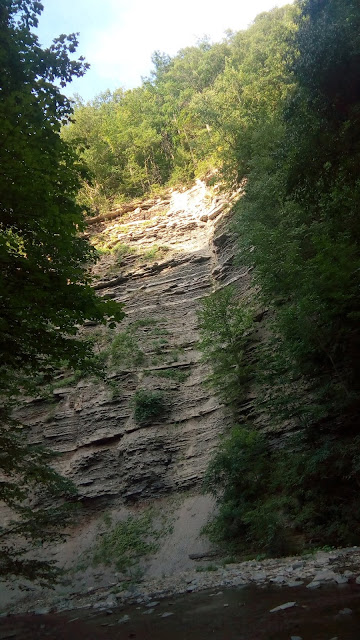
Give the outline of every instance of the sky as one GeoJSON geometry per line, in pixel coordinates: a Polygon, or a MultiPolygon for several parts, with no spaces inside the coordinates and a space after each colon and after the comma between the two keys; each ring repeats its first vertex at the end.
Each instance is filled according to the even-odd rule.
{"type": "Polygon", "coordinates": [[[91,66],[84,77],[72,81],[64,91],[69,96],[78,94],[86,100],[90,100],[107,89],[113,90],[120,87],[127,89],[140,86],[142,77],[148,76],[152,67],[151,56],[155,49],[173,56],[182,48],[196,44],[205,34],[213,42],[221,41],[227,28],[235,31],[246,28],[258,14],[274,7],[289,4],[291,0],[208,0],[42,0],[44,10],[40,18],[37,34],[42,45],[47,47],[54,38],[63,33],[80,32],[77,54],[84,56],[91,66]]]}

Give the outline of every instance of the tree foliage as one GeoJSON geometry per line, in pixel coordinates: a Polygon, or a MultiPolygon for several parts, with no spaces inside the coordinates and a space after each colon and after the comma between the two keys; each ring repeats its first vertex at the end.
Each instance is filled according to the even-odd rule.
{"type": "Polygon", "coordinates": [[[222,544],[236,552],[255,553],[263,552],[268,555],[284,555],[299,552],[306,546],[341,545],[357,544],[359,539],[358,474],[360,460],[359,437],[342,441],[334,438],[315,435],[311,440],[303,436],[293,437],[284,447],[269,446],[269,440],[251,426],[233,428],[230,436],[223,441],[209,466],[205,480],[205,487],[217,497],[219,505],[219,514],[206,528],[213,541],[222,544]]]}
{"type": "Polygon", "coordinates": [[[267,413],[267,424],[278,430],[287,425],[299,430],[300,439],[284,439],[280,456],[262,440],[265,456],[271,457],[272,465],[258,492],[259,498],[247,498],[247,484],[252,464],[259,465],[255,449],[250,462],[243,463],[243,446],[249,450],[249,443],[244,436],[233,435],[217,458],[212,469],[212,481],[214,488],[222,472],[223,506],[216,526],[224,538],[228,532],[249,542],[255,538],[266,551],[266,536],[273,530],[267,526],[268,504],[274,517],[278,513],[279,530],[288,529],[303,544],[312,542],[339,545],[360,542],[358,514],[359,452],[358,417],[360,396],[359,389],[359,248],[360,242],[358,216],[359,194],[359,120],[360,98],[358,71],[360,56],[360,9],[357,3],[334,0],[305,0],[300,3],[292,36],[288,42],[285,70],[291,81],[286,92],[276,100],[273,106],[259,117],[248,147],[247,183],[245,196],[237,205],[236,221],[241,263],[252,267],[257,290],[268,310],[267,330],[258,351],[254,377],[257,394],[257,425],[267,413]],[[237,468],[237,476],[230,471],[237,468]]]}
{"type": "Polygon", "coordinates": [[[202,301],[202,306],[198,314],[200,337],[199,347],[203,355],[203,360],[211,366],[211,372],[207,381],[227,404],[234,408],[239,406],[243,400],[247,390],[251,368],[246,351],[249,343],[250,333],[253,325],[252,310],[239,302],[237,292],[233,286],[228,286],[216,291],[202,301]]]}
{"type": "Polygon", "coordinates": [[[61,94],[61,88],[74,76],[82,76],[87,66],[83,60],[71,60],[69,56],[76,50],[77,34],[58,37],[48,49],[42,49],[34,32],[42,7],[41,3],[31,0],[3,0],[0,9],[0,117],[2,123],[0,134],[0,193],[1,211],[0,234],[0,319],[1,468],[3,473],[0,485],[0,497],[17,516],[10,526],[11,536],[1,525],[0,538],[7,537],[6,546],[1,549],[0,574],[12,574],[44,579],[47,564],[24,556],[27,541],[38,542],[58,535],[60,519],[65,517],[48,499],[73,491],[71,485],[62,479],[48,466],[49,453],[26,446],[26,429],[12,420],[9,413],[18,396],[34,390],[33,380],[36,375],[50,376],[54,368],[64,361],[71,367],[84,370],[95,368],[90,345],[76,337],[80,326],[86,318],[100,322],[120,320],[123,315],[120,305],[97,297],[90,285],[87,265],[95,260],[94,252],[81,234],[84,224],[81,208],[74,203],[80,182],[80,166],[74,153],[59,134],[62,125],[67,122],[72,112],[70,101],[61,94]],[[32,505],[27,500],[35,489],[38,494],[32,505]]]}
{"type": "Polygon", "coordinates": [[[84,184],[83,202],[99,208],[105,196],[111,199],[138,196],[162,185],[186,182],[222,164],[228,182],[243,176],[249,162],[249,146],[260,116],[271,113],[278,100],[287,92],[292,76],[285,70],[287,42],[295,28],[293,19],[295,11],[291,6],[260,15],[248,30],[229,35],[220,43],[210,44],[205,38],[197,46],[184,48],[173,58],[156,51],[153,57],[154,70],[139,88],[127,91],[119,89],[112,94],[107,93],[86,104],[79,102],[75,110],[75,121],[65,128],[63,135],[80,149],[93,177],[84,184]]]}
{"type": "Polygon", "coordinates": [[[294,79],[294,88],[288,100],[282,103],[271,124],[264,122],[252,148],[252,162],[246,197],[239,208],[238,226],[244,262],[254,262],[256,275],[264,297],[274,310],[280,339],[279,346],[306,376],[321,380],[330,410],[343,415],[347,406],[349,427],[353,424],[358,401],[359,311],[359,227],[357,217],[359,194],[358,164],[359,160],[359,91],[352,70],[360,54],[358,31],[360,12],[354,5],[330,0],[324,3],[310,2],[303,3],[298,32],[294,41],[291,67],[294,79]]]}

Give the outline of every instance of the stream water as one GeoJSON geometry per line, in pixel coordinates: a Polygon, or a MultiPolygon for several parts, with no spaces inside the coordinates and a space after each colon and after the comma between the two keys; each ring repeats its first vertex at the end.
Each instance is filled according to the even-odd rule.
{"type": "Polygon", "coordinates": [[[61,614],[8,616],[0,620],[0,640],[35,640],[49,638],[53,640],[125,640],[129,638],[136,640],[253,640],[289,640],[293,637],[310,640],[360,640],[360,587],[356,585],[341,585],[311,591],[304,587],[286,588],[236,588],[193,593],[162,600],[150,606],[133,604],[107,612],[91,609],[71,611],[61,614]],[[271,609],[288,602],[296,601],[295,605],[284,610],[271,613],[271,609]]]}

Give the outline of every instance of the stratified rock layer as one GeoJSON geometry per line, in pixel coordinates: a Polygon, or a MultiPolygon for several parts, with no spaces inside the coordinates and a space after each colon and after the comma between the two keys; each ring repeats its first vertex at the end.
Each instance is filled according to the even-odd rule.
{"type": "Polygon", "coordinates": [[[29,401],[20,413],[24,422],[31,426],[31,439],[63,454],[57,463],[61,471],[74,480],[83,501],[114,500],[127,503],[200,486],[209,458],[228,422],[224,408],[204,383],[208,373],[197,349],[197,313],[201,299],[212,291],[215,285],[238,281],[244,291],[248,285],[248,274],[235,271],[232,264],[233,242],[224,225],[230,199],[214,194],[200,181],[190,190],[182,193],[174,192],[170,201],[156,203],[145,211],[138,207],[124,218],[91,225],[92,236],[110,246],[128,246],[127,254],[118,264],[115,259],[116,253],[105,255],[93,270],[99,295],[110,297],[125,304],[126,318],[113,333],[89,326],[85,330],[90,336],[97,332],[101,334],[102,348],[110,348],[108,376],[105,382],[82,380],[75,386],[61,386],[55,389],[50,403],[46,400],[29,401]],[[145,424],[134,421],[134,393],[140,388],[163,393],[165,412],[157,419],[145,424]],[[133,341],[142,358],[141,366],[124,357],[114,366],[111,355],[111,343],[118,333],[127,331],[125,343],[133,341]],[[162,258],[154,262],[158,253],[162,258]]]}

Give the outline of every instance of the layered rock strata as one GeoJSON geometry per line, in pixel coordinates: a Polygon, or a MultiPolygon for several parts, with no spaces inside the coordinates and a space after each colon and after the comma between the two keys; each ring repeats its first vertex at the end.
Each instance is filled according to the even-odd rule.
{"type": "Polygon", "coordinates": [[[173,192],[170,197],[142,210],[140,205],[120,218],[95,223],[89,228],[95,245],[106,247],[107,252],[94,269],[95,286],[101,296],[107,296],[125,304],[126,318],[113,333],[92,325],[85,328],[84,334],[98,341],[100,351],[108,349],[107,381],[81,380],[75,385],[68,385],[65,378],[58,381],[50,399],[30,399],[19,413],[22,420],[31,427],[31,439],[62,454],[58,464],[62,472],[74,480],[83,501],[113,500],[129,503],[199,486],[209,459],[228,421],[224,408],[204,383],[208,373],[198,351],[197,313],[202,298],[219,285],[236,282],[246,291],[250,275],[233,267],[233,241],[224,224],[233,198],[226,198],[199,181],[192,189],[184,192],[173,192]],[[164,407],[162,416],[142,424],[134,419],[134,394],[140,389],[161,394],[164,407]],[[116,336],[122,334],[120,353],[116,354],[116,336]],[[124,254],[119,260],[117,246],[124,254]]]}

